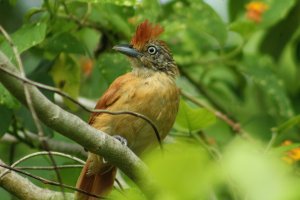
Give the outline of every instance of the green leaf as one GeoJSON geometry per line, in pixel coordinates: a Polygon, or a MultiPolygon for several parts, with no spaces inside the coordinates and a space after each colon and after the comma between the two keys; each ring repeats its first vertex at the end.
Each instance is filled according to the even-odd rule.
{"type": "MultiPolygon", "coordinates": [[[[79,64],[76,61],[73,57],[67,54],[62,53],[58,58],[55,63],[51,70],[51,74],[53,78],[55,84],[58,88],[67,93],[74,98],[77,98],[79,94],[80,84],[80,77],[81,72],[79,64]]],[[[65,104],[70,108],[74,110],[78,107],[73,103],[66,99],[64,99],[65,104]]]]}
{"type": "Polygon", "coordinates": [[[220,178],[220,174],[215,165],[209,160],[205,151],[197,144],[190,142],[176,142],[175,144],[165,145],[165,152],[162,157],[161,152],[157,151],[150,154],[145,160],[145,161],[149,167],[151,175],[156,181],[157,185],[161,190],[161,192],[158,199],[180,200],[191,199],[210,199],[208,197],[211,192],[212,186],[218,182],[220,178]]]}
{"type": "MultiPolygon", "coordinates": [[[[256,144],[239,140],[235,140],[227,149],[225,155],[224,153],[222,159],[226,176],[231,177],[235,187],[241,192],[240,196],[245,197],[246,195],[248,200],[276,200],[299,199],[299,194],[295,194],[298,184],[287,174],[292,174],[290,169],[273,154],[269,154],[263,153],[265,147],[261,147],[256,144]]],[[[242,197],[237,199],[243,199],[242,197]]]]}
{"type": "Polygon", "coordinates": [[[295,116],[291,118],[277,127],[273,128],[273,131],[278,132],[276,133],[280,134],[287,131],[292,128],[296,126],[300,126],[300,115],[296,115],[298,116],[295,116]]]}
{"type": "Polygon", "coordinates": [[[176,124],[185,129],[187,129],[191,132],[200,130],[206,128],[211,125],[215,123],[216,119],[215,115],[209,111],[203,108],[193,108],[188,105],[187,105],[185,101],[181,99],[180,104],[180,105],[176,120],[176,124]]]}
{"type": "Polygon", "coordinates": [[[115,53],[111,54],[103,54],[97,61],[97,67],[100,69],[103,76],[108,83],[110,83],[114,80],[119,76],[125,73],[129,70],[131,65],[127,60],[125,56],[118,53],[115,53]]]}
{"type": "Polygon", "coordinates": [[[261,24],[261,26],[265,28],[269,27],[273,25],[277,22],[284,18],[288,13],[292,7],[298,1],[294,0],[283,0],[285,1],[279,0],[272,0],[267,4],[269,7],[269,8],[263,15],[263,20],[261,24]]]}
{"type": "Polygon", "coordinates": [[[220,45],[224,45],[226,41],[227,37],[227,32],[225,24],[220,17],[214,10],[214,9],[207,4],[200,0],[196,1],[192,0],[190,0],[191,7],[190,7],[185,10],[183,10],[183,13],[188,13],[188,16],[191,16],[192,21],[187,21],[189,27],[195,30],[206,33],[212,36],[218,41],[220,45]]]}
{"type": "Polygon", "coordinates": [[[136,14],[134,15],[138,16],[143,19],[151,19],[151,22],[155,22],[157,18],[161,12],[162,11],[161,6],[158,0],[154,0],[150,1],[141,1],[140,4],[137,5],[136,14]]]}
{"type": "Polygon", "coordinates": [[[134,6],[136,4],[137,0],[76,0],[80,2],[91,3],[97,4],[102,3],[109,3],[117,5],[128,6],[134,6]]]}
{"type": "MultiPolygon", "coordinates": [[[[45,23],[39,22],[35,24],[26,24],[21,27],[21,28],[11,35],[12,40],[14,44],[17,48],[20,54],[30,48],[40,43],[44,40],[46,33],[46,29],[47,27],[45,23]]],[[[14,56],[13,52],[11,47],[7,41],[5,41],[1,43],[0,48],[7,56],[10,60],[12,60],[14,56]]]]}
{"type": "MultiPolygon", "coordinates": [[[[288,43],[295,37],[300,24],[300,3],[299,0],[296,6],[295,6],[288,12],[287,16],[279,21],[267,30],[260,44],[260,51],[263,53],[268,54],[273,56],[274,60],[276,60],[280,58],[288,43]]],[[[278,15],[277,11],[275,15],[278,15]]]]}
{"type": "Polygon", "coordinates": [[[240,69],[247,74],[252,80],[263,92],[265,98],[261,98],[267,103],[270,114],[278,119],[286,119],[293,116],[294,112],[292,108],[290,100],[286,93],[285,88],[281,79],[280,79],[272,68],[275,68],[273,61],[267,56],[246,56],[245,59],[246,68],[240,69]]]}
{"type": "Polygon", "coordinates": [[[299,148],[300,147],[300,143],[293,143],[289,145],[284,145],[277,147],[273,149],[272,148],[272,152],[281,156],[284,155],[286,155],[287,152],[296,148],[299,148]]]}
{"type": "Polygon", "coordinates": [[[133,14],[133,8],[129,7],[118,6],[110,3],[105,3],[107,4],[97,4],[93,5],[93,9],[89,17],[90,20],[95,22],[96,23],[100,24],[106,29],[111,31],[111,33],[117,33],[118,35],[122,35],[123,37],[127,38],[131,37],[132,33],[131,28],[127,20],[128,16],[128,12],[133,14]]]}
{"type": "Polygon", "coordinates": [[[83,83],[81,87],[81,94],[90,98],[99,98],[114,80],[119,76],[129,71],[130,69],[130,64],[124,55],[122,55],[118,53],[103,53],[99,58],[94,65],[95,65],[91,74],[83,83]]]}
{"type": "Polygon", "coordinates": [[[205,53],[210,50],[215,51],[223,48],[226,42],[227,38],[227,29],[225,24],[217,13],[208,5],[202,1],[198,0],[199,1],[191,1],[188,3],[178,2],[173,4],[172,10],[173,14],[171,19],[162,23],[166,30],[162,37],[165,37],[165,41],[171,41],[176,44],[172,46],[172,42],[169,42],[174,52],[178,52],[178,54],[182,56],[186,53],[185,57],[189,56],[189,59],[198,59],[202,52],[205,53]]]}
{"type": "Polygon", "coordinates": [[[11,119],[12,119],[13,111],[10,109],[4,106],[0,105],[0,113],[1,117],[0,124],[0,139],[4,133],[5,134],[9,127],[11,119]]]}
{"type": "Polygon", "coordinates": [[[257,29],[257,28],[256,24],[249,20],[244,19],[235,21],[231,24],[230,25],[230,30],[231,30],[238,33],[244,37],[245,38],[249,38],[257,29]]]}
{"type": "Polygon", "coordinates": [[[247,4],[248,0],[238,0],[240,1],[233,0],[229,0],[228,3],[228,8],[229,12],[230,20],[231,21],[235,20],[245,9],[245,5],[247,4]]]}
{"type": "Polygon", "coordinates": [[[18,101],[8,92],[4,86],[0,83],[0,106],[3,105],[7,107],[8,108],[13,109],[18,107],[19,105],[18,101]]]}
{"type": "Polygon", "coordinates": [[[86,50],[86,49],[83,45],[76,37],[69,33],[64,32],[64,33],[59,34],[48,40],[47,41],[45,44],[44,48],[49,51],[51,51],[57,53],[65,52],[66,53],[85,54],[86,50]]]}

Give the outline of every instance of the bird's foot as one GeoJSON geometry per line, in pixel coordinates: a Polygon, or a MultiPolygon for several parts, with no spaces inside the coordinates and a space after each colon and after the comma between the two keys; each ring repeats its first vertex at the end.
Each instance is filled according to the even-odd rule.
{"type": "Polygon", "coordinates": [[[113,137],[119,141],[120,141],[121,144],[127,146],[128,143],[126,139],[123,137],[119,135],[114,135],[113,137]]]}
{"type": "MultiPolygon", "coordinates": [[[[127,146],[128,143],[126,139],[123,137],[119,135],[114,135],[113,137],[118,140],[121,144],[127,146]]],[[[109,162],[104,159],[106,158],[103,158],[103,163],[105,164],[109,162]]]]}

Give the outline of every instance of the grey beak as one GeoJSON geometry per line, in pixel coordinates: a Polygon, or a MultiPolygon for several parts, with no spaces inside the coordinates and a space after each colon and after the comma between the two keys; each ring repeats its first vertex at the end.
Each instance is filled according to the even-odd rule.
{"type": "Polygon", "coordinates": [[[133,57],[138,57],[142,55],[141,53],[137,51],[130,45],[126,44],[121,44],[123,45],[117,45],[113,47],[113,49],[128,56],[133,57]]]}

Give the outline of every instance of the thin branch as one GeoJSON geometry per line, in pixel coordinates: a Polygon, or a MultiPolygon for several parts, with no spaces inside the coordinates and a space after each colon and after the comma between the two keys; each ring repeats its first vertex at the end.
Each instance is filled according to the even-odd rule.
{"type": "MultiPolygon", "coordinates": [[[[56,166],[56,163],[54,159],[49,150],[47,142],[44,138],[44,134],[42,126],[37,116],[35,109],[33,105],[31,96],[28,90],[27,84],[24,84],[24,92],[26,100],[27,105],[29,109],[35,125],[38,131],[38,134],[41,141],[45,149],[45,150],[49,152],[48,154],[51,161],[54,167],[56,166]]],[[[16,58],[18,67],[20,71],[20,75],[22,78],[26,78],[26,76],[23,64],[21,60],[20,55],[18,51],[17,46],[15,46],[11,38],[4,28],[0,25],[0,30],[11,47],[16,58]]],[[[60,183],[62,183],[62,179],[60,175],[58,170],[55,170],[56,175],[59,182],[60,183]]],[[[61,190],[64,194],[64,189],[62,185],[61,190]]]]}
{"type": "MultiPolygon", "coordinates": [[[[121,169],[124,173],[136,183],[147,196],[149,198],[154,198],[155,194],[159,194],[159,189],[154,182],[152,177],[150,178],[147,167],[129,148],[123,145],[116,139],[103,132],[92,127],[78,117],[64,110],[50,101],[34,86],[28,85],[29,90],[32,96],[33,104],[41,121],[48,126],[57,132],[71,139],[80,144],[91,152],[103,156],[107,161],[121,169]]],[[[7,74],[8,73],[0,73],[0,81],[4,87],[22,103],[26,106],[26,100],[24,94],[23,81],[7,74]]],[[[13,66],[6,56],[0,51],[0,65],[5,68],[19,76],[19,73],[15,66],[13,66]]]]}
{"type": "MultiPolygon", "coordinates": [[[[86,159],[87,157],[87,153],[82,146],[75,143],[61,141],[49,138],[47,138],[47,141],[49,148],[50,151],[54,151],[63,153],[71,155],[78,157],[82,159],[86,159]]],[[[12,135],[9,133],[4,134],[4,135],[0,140],[0,142],[11,143],[18,144],[16,143],[22,142],[29,145],[29,147],[33,147],[32,143],[33,144],[36,144],[38,149],[43,150],[45,150],[41,144],[39,139],[37,135],[26,130],[22,131],[24,132],[18,131],[18,135],[12,135]]]]}
{"type": "Polygon", "coordinates": [[[6,168],[6,169],[20,173],[27,176],[35,179],[42,182],[44,184],[52,185],[55,186],[59,186],[59,187],[63,186],[65,188],[82,193],[86,195],[87,195],[98,198],[103,199],[105,198],[98,196],[94,194],[89,193],[83,190],[79,189],[75,187],[64,184],[63,184],[53,181],[37,176],[33,175],[29,173],[15,168],[10,166],[8,166],[4,164],[0,163],[0,167],[6,168]]]}
{"type": "Polygon", "coordinates": [[[224,108],[217,102],[205,88],[202,84],[197,81],[188,73],[182,68],[184,67],[179,67],[180,73],[183,76],[197,89],[197,91],[203,95],[216,109],[224,113],[226,112],[224,108]]]}
{"type": "MultiPolygon", "coordinates": [[[[35,185],[26,178],[23,177],[17,174],[13,171],[10,172],[12,173],[10,173],[1,179],[0,180],[0,186],[7,191],[15,196],[19,199],[43,200],[47,200],[51,199],[60,200],[64,198],[61,192],[52,191],[47,189],[41,188],[35,185]]],[[[68,200],[70,200],[74,199],[74,194],[72,193],[66,193],[66,196],[68,200]]],[[[5,168],[0,167],[0,173],[1,173],[7,169],[5,168]]],[[[0,164],[6,165],[0,160],[0,164]]]]}
{"type": "Polygon", "coordinates": [[[215,116],[223,121],[232,128],[233,131],[248,139],[249,139],[252,137],[243,129],[242,128],[238,122],[233,119],[230,118],[225,114],[220,111],[216,110],[212,107],[208,105],[204,102],[183,91],[181,91],[181,95],[198,106],[206,108],[208,111],[212,112],[215,116]]]}
{"type": "MultiPolygon", "coordinates": [[[[43,152],[36,152],[25,156],[21,158],[12,164],[11,167],[15,167],[22,162],[24,162],[24,161],[29,159],[30,158],[42,155],[49,155],[50,152],[52,154],[50,155],[55,155],[65,157],[73,160],[82,164],[84,164],[86,163],[82,160],[73,156],[58,152],[55,152],[45,151],[43,152]]],[[[4,172],[0,174],[0,179],[4,176],[10,171],[8,170],[4,171],[4,172]]],[[[54,168],[56,167],[55,165],[54,168]]]]}
{"type": "MultiPolygon", "coordinates": [[[[24,166],[22,167],[14,167],[15,169],[22,170],[53,170],[56,168],[52,166],[24,166]]],[[[57,165],[56,169],[57,168],[58,169],[62,169],[77,168],[81,168],[85,165],[57,165]]]]}
{"type": "Polygon", "coordinates": [[[66,93],[62,91],[57,88],[46,85],[30,80],[25,77],[21,77],[6,69],[0,64],[0,70],[6,73],[27,83],[35,86],[38,88],[53,92],[62,96],[66,98],[75,104],[79,106],[84,110],[91,113],[103,113],[113,115],[121,115],[125,114],[134,116],[142,119],[146,121],[152,128],[154,132],[161,149],[163,149],[162,144],[162,143],[159,132],[156,126],[152,120],[146,116],[139,113],[134,112],[130,111],[111,111],[99,109],[91,109],[87,107],[66,93]]]}
{"type": "Polygon", "coordinates": [[[279,135],[277,131],[273,129],[271,135],[271,137],[264,151],[264,153],[267,153],[273,146],[278,136],[279,135]]]}
{"type": "MultiPolygon", "coordinates": [[[[21,162],[25,162],[24,161],[37,156],[43,155],[47,155],[48,153],[48,151],[44,151],[40,152],[36,152],[25,156],[20,159],[10,166],[14,167],[21,163],[21,162]]],[[[79,163],[84,165],[85,163],[86,162],[82,160],[73,156],[69,155],[59,152],[54,152],[50,151],[51,154],[54,155],[62,157],[68,158],[79,163]]]]}

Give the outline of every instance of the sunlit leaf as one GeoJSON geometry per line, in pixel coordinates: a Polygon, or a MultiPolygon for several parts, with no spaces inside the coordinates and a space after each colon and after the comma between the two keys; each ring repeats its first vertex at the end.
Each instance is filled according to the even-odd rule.
{"type": "Polygon", "coordinates": [[[152,22],[155,22],[158,16],[161,12],[162,11],[161,8],[160,2],[157,0],[154,0],[150,1],[142,1],[137,5],[136,16],[139,16],[139,18],[146,19],[151,19],[152,22]]]}
{"type": "Polygon", "coordinates": [[[256,200],[260,199],[269,200],[278,200],[295,199],[299,198],[299,194],[295,193],[296,183],[291,177],[287,175],[288,169],[280,159],[278,159],[271,154],[264,154],[263,148],[246,142],[237,140],[229,146],[224,157],[224,161],[225,173],[229,175],[235,185],[241,192],[241,197],[247,196],[247,200],[256,200]]]}
{"type": "MultiPolygon", "coordinates": [[[[14,44],[17,48],[18,49],[18,53],[21,53],[34,46],[40,43],[44,40],[46,33],[46,29],[47,27],[45,23],[39,22],[35,24],[26,24],[24,25],[18,30],[11,35],[12,40],[14,44]]],[[[14,55],[11,47],[7,41],[1,43],[0,48],[7,56],[11,61],[14,56],[14,55]]]]}
{"type": "Polygon", "coordinates": [[[214,164],[210,162],[206,153],[199,145],[191,142],[179,142],[169,145],[165,145],[164,154],[158,151],[155,152],[146,157],[146,162],[150,169],[151,175],[153,176],[162,192],[159,195],[160,199],[171,199],[175,200],[190,199],[207,199],[213,186],[221,177],[214,164]]]}

